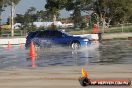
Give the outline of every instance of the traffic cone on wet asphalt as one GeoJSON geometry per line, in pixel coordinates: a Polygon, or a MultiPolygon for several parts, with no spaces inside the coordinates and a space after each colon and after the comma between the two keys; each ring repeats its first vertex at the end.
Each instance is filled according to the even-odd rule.
{"type": "Polygon", "coordinates": [[[10,49],[11,47],[11,45],[9,41],[8,40],[7,49],[10,49]]]}
{"type": "Polygon", "coordinates": [[[23,47],[22,43],[20,43],[20,49],[24,48],[23,47]]]}
{"type": "Polygon", "coordinates": [[[35,68],[36,66],[35,62],[36,56],[35,47],[32,41],[30,44],[30,50],[29,54],[32,64],[32,68],[35,68]]]}

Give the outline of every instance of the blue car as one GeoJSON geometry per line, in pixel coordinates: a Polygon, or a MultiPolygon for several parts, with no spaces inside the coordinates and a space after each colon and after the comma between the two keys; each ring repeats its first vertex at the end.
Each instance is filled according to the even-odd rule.
{"type": "Polygon", "coordinates": [[[91,43],[88,38],[84,38],[76,36],[73,36],[66,33],[62,31],[58,30],[51,30],[47,29],[49,30],[42,30],[31,32],[29,33],[26,39],[26,42],[25,47],[28,48],[29,48],[29,46],[31,42],[31,41],[36,45],[40,47],[48,47],[56,45],[69,46],[73,49],[78,49],[82,46],[86,46],[90,44],[91,43]]]}

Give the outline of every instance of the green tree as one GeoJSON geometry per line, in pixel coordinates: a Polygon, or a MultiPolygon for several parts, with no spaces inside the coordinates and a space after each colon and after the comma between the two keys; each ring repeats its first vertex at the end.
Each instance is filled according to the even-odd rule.
{"type": "Polygon", "coordinates": [[[81,26],[82,21],[81,16],[81,11],[84,11],[87,7],[89,4],[91,0],[67,0],[67,3],[65,5],[66,10],[69,11],[73,11],[72,17],[74,21],[75,27],[80,26],[81,26]]]}
{"type": "Polygon", "coordinates": [[[40,21],[51,21],[52,20],[52,16],[50,15],[48,11],[47,11],[39,10],[41,11],[37,11],[36,16],[37,16],[37,20],[40,21]]]}
{"type": "MultiPolygon", "coordinates": [[[[18,4],[20,0],[1,0],[0,3],[0,10],[1,8],[0,14],[1,16],[1,11],[3,10],[3,6],[6,7],[11,6],[12,10],[11,11],[11,36],[13,37],[14,36],[13,23],[14,19],[13,21],[13,17],[15,13],[15,8],[17,4],[18,4]]],[[[0,18],[1,18],[1,17],[0,16],[0,18]]]]}
{"type": "Polygon", "coordinates": [[[103,23],[104,20],[108,22],[109,23],[114,24],[126,22],[129,16],[130,11],[132,11],[129,9],[132,9],[131,2],[132,4],[132,0],[96,0],[94,3],[94,7],[93,7],[95,12],[99,15],[100,19],[100,21],[102,21],[103,23]]]}
{"type": "Polygon", "coordinates": [[[36,13],[36,8],[34,7],[30,7],[30,8],[26,10],[28,11],[26,11],[24,16],[26,20],[25,19],[26,24],[31,24],[35,21],[37,20],[36,13]]]}
{"type": "Polygon", "coordinates": [[[27,30],[28,32],[28,30],[31,31],[31,30],[35,30],[35,27],[33,26],[33,22],[37,21],[36,10],[36,8],[35,7],[31,7],[28,9],[27,10],[24,15],[24,22],[22,23],[23,27],[23,29],[27,30]]]}
{"type": "Polygon", "coordinates": [[[7,7],[6,4],[7,3],[3,0],[0,0],[0,25],[1,23],[1,19],[2,21],[1,16],[2,12],[3,12],[5,7],[7,7]]]}
{"type": "MultiPolygon", "coordinates": [[[[1,15],[5,8],[11,5],[11,1],[12,2],[16,5],[21,1],[19,0],[0,0],[0,17],[1,15]]],[[[0,19],[1,19],[2,18],[0,18],[0,19]]]]}
{"type": "Polygon", "coordinates": [[[52,14],[52,18],[53,22],[55,22],[57,17],[58,16],[61,9],[63,9],[65,4],[67,0],[47,0],[47,4],[45,6],[46,10],[48,11],[51,16],[52,14]]]}
{"type": "Polygon", "coordinates": [[[83,19],[81,24],[81,28],[86,28],[87,26],[86,19],[83,19]]]}
{"type": "Polygon", "coordinates": [[[38,17],[37,15],[39,14],[36,14],[37,12],[35,7],[31,7],[28,9],[27,10],[24,15],[20,14],[17,14],[15,18],[15,22],[17,23],[21,23],[21,30],[27,31],[31,31],[36,29],[34,25],[33,26],[33,22],[37,21],[38,17]]]}

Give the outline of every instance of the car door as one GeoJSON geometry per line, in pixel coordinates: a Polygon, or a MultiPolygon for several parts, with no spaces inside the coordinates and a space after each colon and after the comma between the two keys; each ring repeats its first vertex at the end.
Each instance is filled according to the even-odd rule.
{"type": "Polygon", "coordinates": [[[51,34],[52,38],[52,42],[55,44],[59,44],[63,45],[68,44],[70,40],[68,38],[66,35],[59,31],[52,31],[51,34]]]}
{"type": "Polygon", "coordinates": [[[46,47],[50,45],[51,43],[49,35],[50,32],[47,30],[43,31],[42,31],[37,34],[35,38],[35,43],[36,43],[42,47],[46,47]]]}

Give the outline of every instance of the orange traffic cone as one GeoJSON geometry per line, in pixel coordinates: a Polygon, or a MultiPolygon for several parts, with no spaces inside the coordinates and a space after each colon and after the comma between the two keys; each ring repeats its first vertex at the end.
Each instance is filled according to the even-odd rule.
{"type": "Polygon", "coordinates": [[[32,68],[35,68],[36,67],[35,62],[36,52],[35,51],[35,47],[32,41],[30,44],[30,53],[29,53],[31,60],[32,64],[32,68]]]}
{"type": "Polygon", "coordinates": [[[11,45],[9,41],[8,42],[7,49],[10,49],[11,47],[11,45]]]}
{"type": "Polygon", "coordinates": [[[97,24],[94,24],[92,32],[95,34],[98,33],[98,29],[97,24]]]}
{"type": "Polygon", "coordinates": [[[20,49],[24,48],[23,47],[22,43],[20,43],[20,49]]]}

